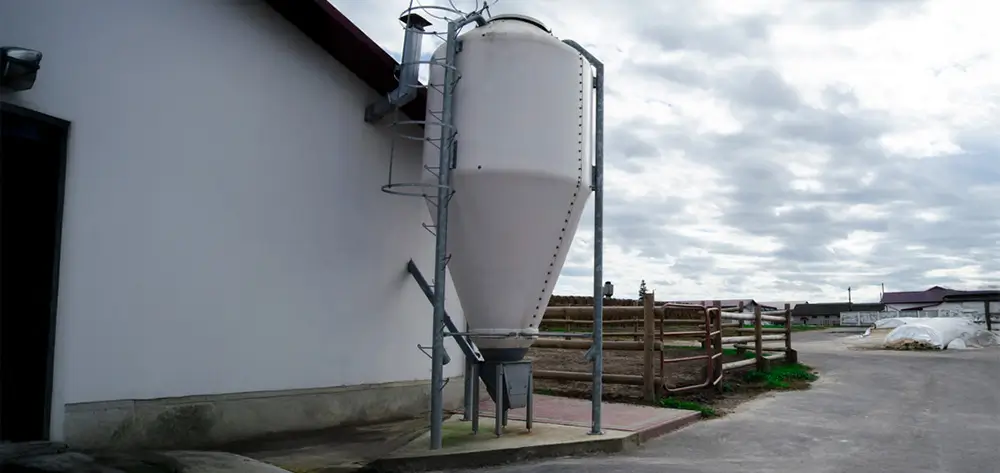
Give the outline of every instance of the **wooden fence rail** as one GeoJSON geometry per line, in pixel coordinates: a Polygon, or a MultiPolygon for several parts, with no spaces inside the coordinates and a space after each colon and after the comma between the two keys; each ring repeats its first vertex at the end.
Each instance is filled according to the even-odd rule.
{"type": "MultiPolygon", "coordinates": [[[[704,321],[700,319],[659,319],[654,321],[655,326],[660,324],[680,326],[704,325],[704,321]]],[[[557,319],[553,319],[543,318],[541,324],[552,324],[593,325],[593,320],[557,319]]],[[[603,320],[603,325],[620,325],[638,323],[643,324],[645,319],[639,318],[632,319],[603,320]]]]}
{"type": "MultiPolygon", "coordinates": [[[[655,400],[658,386],[663,380],[654,377],[653,361],[655,352],[663,349],[662,340],[655,340],[655,327],[666,325],[665,312],[654,307],[654,296],[651,292],[645,296],[642,307],[609,307],[604,309],[604,316],[620,317],[620,320],[605,320],[603,325],[626,324],[636,324],[635,332],[607,332],[606,336],[625,335],[641,335],[643,339],[639,341],[624,341],[602,340],[602,350],[633,351],[643,351],[643,375],[602,374],[602,380],[607,383],[642,386],[645,398],[650,401],[655,400]],[[642,333],[637,330],[639,322],[643,327],[642,333]],[[661,322],[656,324],[658,314],[661,322]]],[[[579,320],[575,318],[592,317],[593,307],[567,307],[549,307],[546,311],[546,317],[561,317],[557,320],[543,318],[543,323],[553,323],[582,325],[593,324],[593,320],[579,320]]],[[[592,345],[592,340],[565,340],[557,338],[540,338],[534,342],[533,347],[540,348],[589,349],[592,345]]],[[[549,370],[534,370],[535,378],[569,381],[588,381],[592,379],[592,373],[549,370]]],[[[690,325],[691,321],[684,320],[678,322],[690,325]]]]}
{"type": "MultiPolygon", "coordinates": [[[[723,371],[729,371],[754,365],[758,371],[768,371],[772,362],[783,360],[792,363],[797,362],[797,354],[792,348],[791,342],[792,332],[792,320],[790,304],[785,304],[784,315],[780,320],[774,320],[774,316],[765,316],[757,306],[752,315],[753,327],[737,329],[739,333],[754,332],[749,336],[727,337],[734,343],[738,353],[743,353],[751,349],[748,345],[749,341],[754,343],[753,348],[754,358],[734,361],[723,365],[723,371]],[[780,328],[763,328],[764,320],[784,322],[784,326],[780,328]],[[763,347],[763,341],[784,341],[784,347],[763,347]],[[781,333],[777,335],[764,335],[764,333],[776,333],[781,333]]],[[[723,314],[724,317],[744,314],[723,314]]]]}
{"type": "MultiPolygon", "coordinates": [[[[547,307],[543,319],[564,319],[586,321],[591,321],[593,314],[593,306],[563,306],[559,307],[547,307]]],[[[603,316],[606,321],[615,321],[619,319],[643,319],[646,308],[642,306],[612,306],[603,308],[603,316]]],[[[662,317],[663,308],[654,308],[655,315],[662,317]]]]}
{"type": "MultiPolygon", "coordinates": [[[[589,381],[593,380],[592,373],[584,372],[577,372],[550,370],[533,370],[534,378],[564,381],[589,381]]],[[[602,382],[609,384],[615,384],[641,386],[645,385],[645,377],[640,375],[610,374],[606,373],[602,375],[602,382]]]]}
{"type": "Polygon", "coordinates": [[[758,316],[760,317],[762,321],[775,322],[783,323],[787,320],[785,316],[759,314],[760,310],[757,307],[754,314],[726,313],[722,314],[723,319],[747,321],[755,321],[758,316]]]}
{"type": "MultiPolygon", "coordinates": [[[[634,341],[602,340],[603,350],[624,351],[643,351],[643,375],[602,374],[604,383],[642,386],[644,398],[651,401],[664,392],[672,391],[665,386],[665,365],[672,362],[704,360],[709,365],[708,376],[716,385],[724,373],[751,366],[761,371],[768,371],[772,362],[783,360],[793,362],[798,360],[791,344],[792,324],[790,305],[786,303],[784,311],[770,311],[763,314],[758,306],[752,314],[742,313],[742,303],[735,313],[721,310],[718,303],[711,309],[696,305],[665,304],[654,308],[654,294],[647,294],[641,306],[619,306],[605,307],[603,326],[632,325],[633,331],[605,331],[605,337],[626,336],[635,337],[634,341]],[[667,340],[700,340],[706,354],[665,360],[664,352],[678,347],[667,340]],[[722,345],[734,345],[739,353],[754,352],[754,358],[722,363],[722,345]],[[674,315],[676,311],[702,312],[701,318],[666,318],[674,315]],[[721,336],[722,327],[736,327],[737,333],[749,335],[721,336]],[[764,347],[763,342],[784,341],[784,347],[764,347]],[[785,324],[780,328],[764,328],[764,322],[777,322],[785,324]],[[656,374],[654,362],[658,351],[660,359],[660,371],[656,374]],[[681,327],[681,330],[666,331],[667,327],[681,327]],[[751,327],[742,327],[745,321],[753,322],[751,327]],[[721,320],[737,321],[722,324],[721,320]]],[[[568,330],[575,325],[592,325],[593,308],[578,306],[547,307],[542,323],[547,326],[563,326],[568,330]]],[[[533,343],[533,348],[574,349],[586,350],[592,346],[592,340],[574,340],[555,338],[540,338],[533,343]]],[[[568,381],[591,381],[591,372],[574,372],[554,370],[534,370],[535,378],[568,381]]]]}
{"type": "MultiPolygon", "coordinates": [[[[540,348],[571,349],[581,349],[585,350],[590,348],[593,343],[589,340],[565,340],[557,338],[538,338],[531,347],[540,348]]],[[[603,340],[602,345],[603,350],[618,351],[646,351],[644,341],[615,341],[603,340]]],[[[659,348],[654,346],[654,350],[659,348]]]]}

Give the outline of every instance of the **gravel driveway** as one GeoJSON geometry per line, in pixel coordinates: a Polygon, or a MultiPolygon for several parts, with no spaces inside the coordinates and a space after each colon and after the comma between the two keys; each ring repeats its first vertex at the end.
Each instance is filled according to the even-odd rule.
{"type": "Polygon", "coordinates": [[[1000,471],[1000,349],[937,352],[850,351],[838,341],[845,334],[813,333],[796,334],[795,341],[802,362],[816,367],[822,376],[809,391],[782,393],[749,402],[730,415],[720,419],[705,421],[646,444],[641,450],[620,455],[552,460],[480,470],[486,472],[523,473],[642,473],[803,472],[816,473],[863,472],[920,472],[979,473],[1000,471]]]}

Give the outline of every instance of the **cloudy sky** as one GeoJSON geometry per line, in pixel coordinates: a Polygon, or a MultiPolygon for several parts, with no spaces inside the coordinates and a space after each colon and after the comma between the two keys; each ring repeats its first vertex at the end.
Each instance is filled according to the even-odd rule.
{"type": "MultiPolygon", "coordinates": [[[[1000,284],[1000,30],[994,21],[1000,9],[988,2],[915,0],[669,0],[497,0],[491,13],[523,13],[543,20],[558,37],[576,39],[605,62],[607,73],[605,275],[624,297],[636,291],[642,278],[660,299],[755,298],[759,300],[845,301],[850,285],[856,300],[877,300],[882,282],[888,291],[919,290],[935,285],[974,289],[1000,284]]],[[[410,0],[331,0],[334,5],[397,58],[403,35],[395,19],[410,0]]],[[[591,293],[592,218],[584,217],[556,294],[591,293]]],[[[454,0],[461,9],[474,7],[474,0],[454,0]]]]}

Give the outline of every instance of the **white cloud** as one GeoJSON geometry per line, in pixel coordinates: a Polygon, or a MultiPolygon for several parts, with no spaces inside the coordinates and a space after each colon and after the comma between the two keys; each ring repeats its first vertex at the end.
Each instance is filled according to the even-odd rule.
{"type": "MultiPolygon", "coordinates": [[[[678,2],[575,0],[499,0],[490,11],[528,14],[544,21],[558,37],[577,39],[605,62],[608,83],[605,278],[616,282],[620,294],[633,294],[643,278],[660,298],[685,299],[752,297],[762,300],[844,300],[851,285],[855,301],[877,298],[882,281],[889,290],[919,290],[936,284],[970,288],[996,283],[1000,276],[1000,207],[992,203],[1000,194],[1000,156],[995,131],[1000,122],[1000,29],[994,25],[1000,7],[987,3],[908,0],[766,0],[678,2]]],[[[410,0],[332,0],[333,4],[388,51],[401,49],[402,32],[394,16],[408,6],[410,0]]],[[[593,233],[587,217],[580,228],[558,288],[559,293],[590,294],[593,233]]],[[[454,0],[459,7],[472,8],[473,0],[454,0]]]]}

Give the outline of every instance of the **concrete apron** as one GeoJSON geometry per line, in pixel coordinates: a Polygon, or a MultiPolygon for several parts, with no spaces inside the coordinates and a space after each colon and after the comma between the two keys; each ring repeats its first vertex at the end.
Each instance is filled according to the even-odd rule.
{"type": "Polygon", "coordinates": [[[461,415],[453,415],[445,421],[443,428],[443,449],[430,452],[426,420],[412,420],[405,423],[385,424],[377,428],[384,435],[369,437],[365,444],[326,443],[309,446],[286,444],[284,448],[240,453],[297,472],[322,473],[356,471],[405,472],[490,466],[531,459],[597,453],[620,452],[639,445],[647,440],[681,428],[700,419],[697,412],[622,404],[604,404],[605,427],[603,435],[590,435],[590,401],[535,395],[535,422],[530,432],[525,429],[523,409],[512,410],[503,437],[493,435],[493,417],[485,402],[481,410],[480,433],[472,434],[470,422],[461,420],[461,415]]]}
{"type": "Polygon", "coordinates": [[[428,450],[429,434],[424,434],[399,451],[371,463],[359,471],[384,472],[412,472],[464,468],[476,468],[500,465],[528,460],[597,453],[617,453],[636,447],[648,440],[681,428],[694,422],[700,417],[698,413],[692,412],[651,427],[637,431],[605,429],[602,435],[589,435],[589,428],[535,422],[531,431],[527,431],[523,423],[512,421],[506,429],[504,435],[498,438],[488,430],[475,435],[470,432],[469,422],[462,422],[457,415],[444,423],[443,449],[433,452],[428,450]]]}
{"type": "Polygon", "coordinates": [[[523,408],[511,411],[504,435],[498,438],[492,433],[493,419],[488,404],[483,406],[479,434],[471,433],[471,422],[461,421],[458,415],[451,416],[444,424],[444,449],[432,452],[428,450],[429,436],[426,419],[411,419],[365,426],[341,427],[319,431],[279,435],[227,446],[221,449],[233,453],[182,451],[74,451],[59,443],[0,445],[0,464],[10,462],[39,469],[30,471],[75,472],[100,465],[107,472],[142,471],[160,473],[268,473],[284,471],[322,473],[357,471],[413,471],[490,466],[531,459],[603,452],[608,453],[620,452],[636,446],[647,440],[693,423],[700,417],[696,412],[633,405],[605,403],[603,407],[604,435],[590,435],[590,401],[535,395],[535,420],[532,432],[525,429],[523,408]]]}

